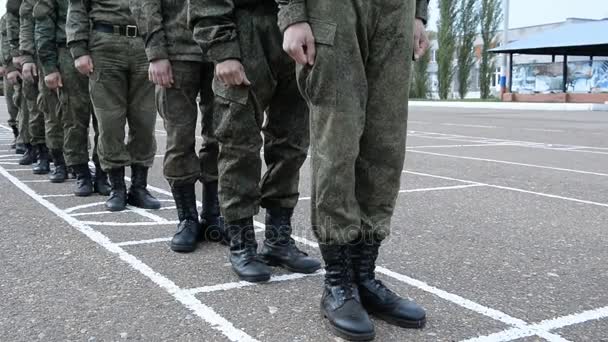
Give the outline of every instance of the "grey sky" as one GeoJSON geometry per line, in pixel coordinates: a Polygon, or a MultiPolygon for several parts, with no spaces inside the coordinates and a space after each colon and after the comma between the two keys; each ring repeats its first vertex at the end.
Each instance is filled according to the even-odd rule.
{"type": "MultiPolygon", "coordinates": [[[[569,0],[510,0],[510,15],[509,26],[512,28],[564,21],[567,17],[593,18],[594,19],[608,18],[608,0],[579,0],[575,1],[569,0]]],[[[430,0],[431,6],[431,22],[429,28],[436,31],[436,22],[438,15],[438,10],[437,8],[438,0],[430,0]]]]}

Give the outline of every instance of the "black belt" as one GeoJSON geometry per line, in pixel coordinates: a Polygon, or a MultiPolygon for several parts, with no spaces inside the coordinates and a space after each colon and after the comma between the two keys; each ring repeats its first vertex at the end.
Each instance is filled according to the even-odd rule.
{"type": "Polygon", "coordinates": [[[130,37],[134,38],[140,36],[139,31],[137,26],[133,25],[114,25],[102,23],[96,22],[98,23],[94,23],[93,28],[95,31],[114,34],[115,35],[130,37]]]}

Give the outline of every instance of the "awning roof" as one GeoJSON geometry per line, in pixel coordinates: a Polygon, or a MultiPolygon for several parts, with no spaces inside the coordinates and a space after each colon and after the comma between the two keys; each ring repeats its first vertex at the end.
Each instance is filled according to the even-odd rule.
{"type": "Polygon", "coordinates": [[[608,20],[597,20],[599,21],[576,22],[557,27],[532,36],[526,39],[519,40],[506,45],[489,50],[494,53],[512,53],[546,55],[567,55],[590,56],[608,56],[608,20]]]}

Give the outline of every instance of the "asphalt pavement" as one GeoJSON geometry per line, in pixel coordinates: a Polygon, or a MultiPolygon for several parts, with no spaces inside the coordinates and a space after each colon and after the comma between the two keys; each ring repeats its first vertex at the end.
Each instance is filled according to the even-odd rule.
{"type": "MultiPolygon", "coordinates": [[[[378,341],[579,341],[608,342],[608,112],[556,112],[427,108],[411,107],[406,162],[390,237],[382,247],[378,270],[379,278],[401,295],[411,297],[428,309],[428,325],[422,330],[404,330],[375,319],[378,341]]],[[[118,214],[103,211],[103,196],[72,197],[73,180],[60,184],[50,184],[46,176],[33,175],[29,166],[20,166],[9,146],[12,139],[6,123],[8,116],[3,98],[0,102],[0,314],[0,341],[338,341],[324,324],[319,312],[323,274],[303,276],[276,269],[271,282],[259,285],[242,282],[231,272],[226,247],[206,242],[193,254],[171,253],[167,244],[175,229],[176,216],[167,182],[161,175],[166,136],[160,118],[157,122],[158,153],[149,178],[150,190],[162,201],[163,209],[154,211],[132,209],[118,214]]],[[[308,160],[301,172],[301,198],[294,217],[294,235],[301,249],[319,258],[318,248],[309,227],[310,175],[308,160]]],[[[257,218],[260,243],[262,239],[263,210],[257,218]]]]}

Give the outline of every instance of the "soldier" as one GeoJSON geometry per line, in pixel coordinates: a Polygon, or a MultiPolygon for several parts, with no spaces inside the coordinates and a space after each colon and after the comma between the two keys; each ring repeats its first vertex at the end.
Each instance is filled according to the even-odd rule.
{"type": "Polygon", "coordinates": [[[9,115],[8,125],[11,127],[14,137],[14,142],[10,147],[16,149],[16,154],[21,154],[25,153],[25,147],[19,136],[18,121],[17,121],[19,109],[14,100],[15,92],[15,85],[10,84],[8,80],[7,75],[9,72],[14,70],[14,66],[12,64],[12,59],[10,55],[10,47],[7,35],[6,13],[0,19],[0,30],[1,34],[0,39],[0,76],[3,77],[4,94],[9,115]]]}
{"type": "Polygon", "coordinates": [[[148,64],[142,39],[128,5],[128,0],[70,0],[66,29],[68,38],[68,45],[75,60],[75,66],[81,73],[88,76],[92,102],[99,127],[99,141],[98,152],[102,169],[109,173],[112,190],[109,198],[106,202],[106,209],[110,211],[124,210],[127,203],[141,208],[152,209],[160,209],[160,202],[147,191],[148,169],[152,166],[156,150],[155,130],[156,112],[154,105],[154,85],[148,81],[147,69],[148,64]],[[124,176],[126,166],[131,166],[131,186],[127,194],[124,176]],[[125,145],[125,126],[128,121],[129,125],[128,141],[125,145]]]}
{"type": "Polygon", "coordinates": [[[179,221],[178,230],[171,243],[171,249],[178,252],[190,252],[194,250],[200,237],[216,240],[223,236],[223,223],[220,216],[218,197],[218,176],[217,169],[218,145],[213,133],[214,122],[212,81],[214,66],[204,58],[201,49],[194,41],[187,24],[187,2],[166,0],[130,0],[131,8],[145,41],[146,54],[150,62],[149,71],[149,79],[156,84],[156,99],[157,109],[163,119],[167,137],[167,144],[164,159],[164,174],[171,187],[177,209],[179,221]],[[197,117],[198,117],[197,98],[199,94],[203,143],[198,157],[195,150],[197,117]],[[195,184],[200,178],[203,187],[201,223],[199,227],[195,190],[195,184]]]}
{"type": "Polygon", "coordinates": [[[419,306],[396,295],[375,278],[374,271],[380,245],[389,233],[390,221],[399,189],[404,160],[411,56],[421,56],[428,45],[424,26],[428,0],[364,0],[342,1],[308,0],[278,0],[281,7],[279,25],[284,34],[284,49],[298,64],[298,80],[311,111],[312,197],[312,224],[326,265],[325,288],[320,307],[335,333],[348,339],[364,340],[374,338],[375,332],[367,312],[398,326],[420,329],[426,322],[425,311],[419,306]]]}
{"type": "Polygon", "coordinates": [[[19,10],[19,20],[20,24],[19,33],[19,50],[22,63],[22,73],[24,81],[24,92],[30,111],[30,128],[32,144],[37,160],[32,169],[34,174],[48,174],[50,171],[50,158],[47,143],[51,143],[55,145],[63,142],[63,133],[52,114],[57,106],[56,96],[44,85],[43,78],[38,76],[39,65],[35,51],[35,41],[34,36],[35,24],[32,14],[35,0],[23,0],[19,10]]]}
{"type": "Polygon", "coordinates": [[[269,265],[281,266],[293,272],[312,273],[320,269],[320,263],[299,250],[291,237],[291,218],[298,199],[299,170],[306,158],[309,140],[307,107],[297,90],[293,62],[281,49],[281,35],[276,25],[278,7],[271,1],[223,0],[190,0],[189,15],[194,32],[194,39],[216,64],[213,86],[216,97],[216,112],[222,119],[215,132],[220,145],[219,162],[220,204],[230,238],[230,259],[233,269],[241,279],[254,282],[267,281],[270,277],[269,265]],[[266,209],[266,239],[259,259],[253,225],[253,216],[258,213],[260,205],[266,209]],[[261,163],[260,150],[264,143],[264,156],[268,169],[260,182],[261,163]],[[267,122],[263,122],[265,110],[267,122]]]}
{"type": "Polygon", "coordinates": [[[107,179],[107,174],[100,168],[97,152],[97,123],[92,114],[87,77],[79,73],[74,66],[74,61],[66,47],[66,35],[65,28],[68,6],[68,0],[39,0],[34,7],[36,48],[39,57],[46,86],[58,95],[59,104],[54,115],[57,123],[62,123],[64,142],[54,142],[51,151],[55,166],[55,181],[63,180],[58,175],[66,170],[66,165],[76,173],[77,182],[74,194],[78,196],[89,196],[94,191],[105,196],[109,195],[110,189],[107,179]],[[95,166],[95,179],[92,181],[88,165],[89,160],[88,145],[88,130],[92,116],[95,135],[95,145],[93,149],[93,159],[95,166]]]}
{"type": "MultiPolygon", "coordinates": [[[[19,14],[19,10],[23,0],[8,0],[6,7],[6,18],[7,40],[9,44],[9,52],[6,58],[10,58],[10,66],[7,70],[7,79],[18,91],[14,96],[15,101],[19,108],[18,115],[18,122],[19,138],[25,147],[25,151],[22,157],[19,161],[19,165],[30,165],[37,161],[35,151],[31,143],[32,137],[30,129],[30,110],[35,108],[34,104],[24,95],[34,92],[31,85],[23,82],[22,67],[23,59],[19,50],[19,35],[20,31],[19,14]]],[[[38,136],[37,141],[41,140],[38,136]]]]}

